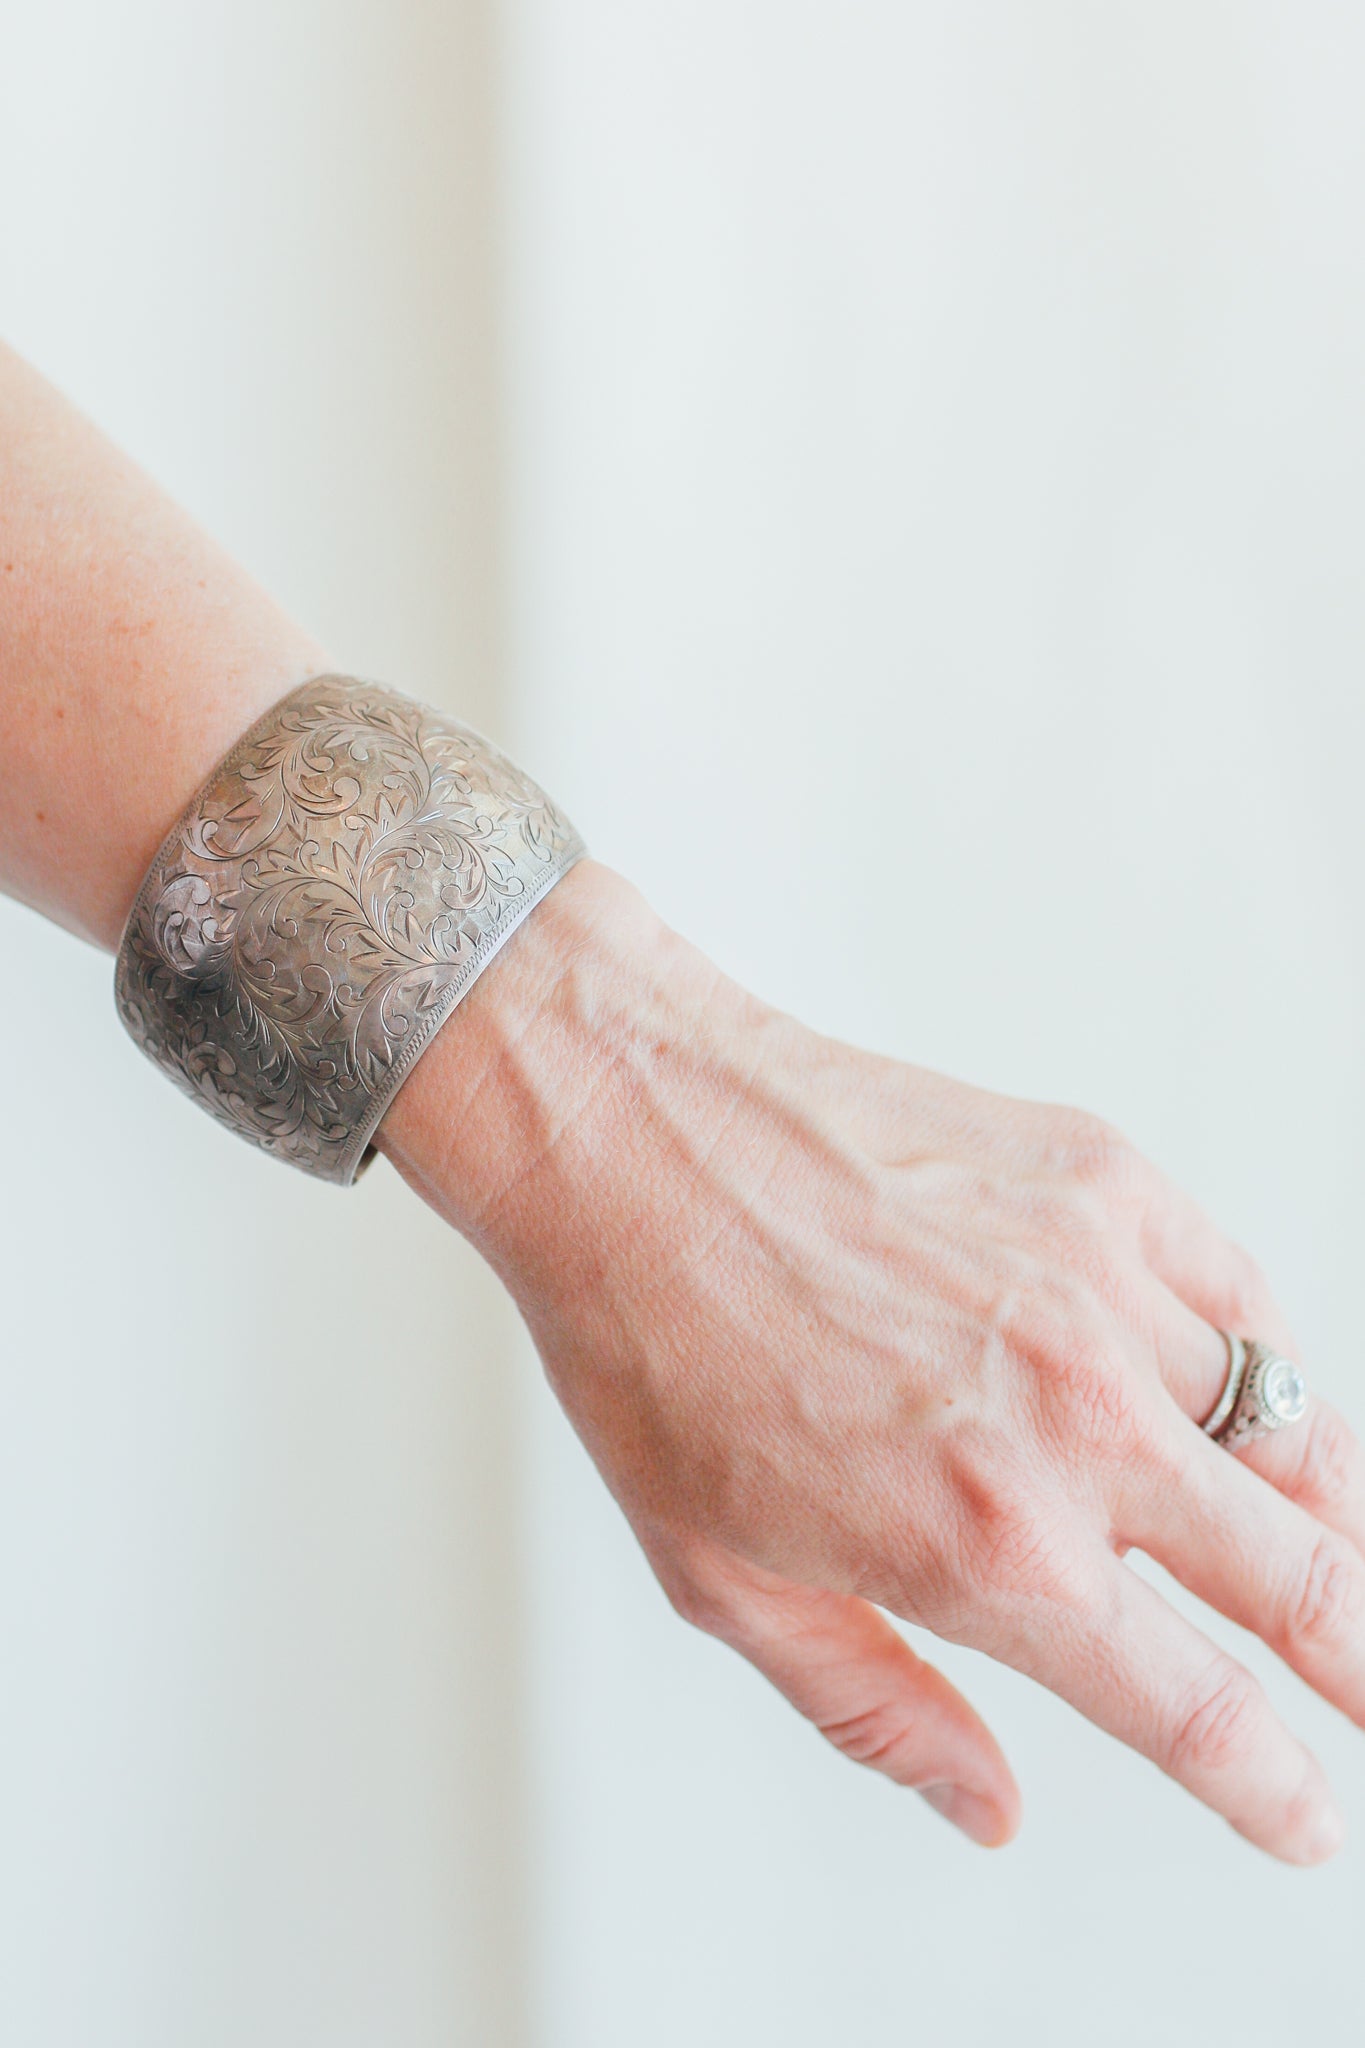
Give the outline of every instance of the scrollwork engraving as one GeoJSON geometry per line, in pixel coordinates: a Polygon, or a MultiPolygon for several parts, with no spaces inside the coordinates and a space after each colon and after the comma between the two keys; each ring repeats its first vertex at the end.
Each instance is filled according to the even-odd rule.
{"type": "Polygon", "coordinates": [[[264,1149],[320,1177],[347,1185],[364,1165],[372,1133],[412,1064],[497,948],[585,848],[575,831],[540,788],[481,737],[447,715],[373,683],[329,675],[303,684],[256,723],[214,773],[164,843],[130,913],[115,972],[119,1015],[142,1049],[213,1116],[264,1149]]]}

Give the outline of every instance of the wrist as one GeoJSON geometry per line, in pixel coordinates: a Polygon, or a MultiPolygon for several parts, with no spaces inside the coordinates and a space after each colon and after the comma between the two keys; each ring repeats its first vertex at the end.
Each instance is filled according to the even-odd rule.
{"type": "Polygon", "coordinates": [[[633,1127],[651,1097],[651,1070],[686,1026],[680,1021],[719,990],[739,995],[697,951],[668,929],[633,886],[602,864],[584,859],[537,907],[438,1034],[396,1097],[374,1141],[416,1191],[487,1256],[509,1282],[527,1276],[541,1261],[565,1258],[572,1233],[566,1205],[580,1212],[628,1179],[638,1133],[633,1127]]]}

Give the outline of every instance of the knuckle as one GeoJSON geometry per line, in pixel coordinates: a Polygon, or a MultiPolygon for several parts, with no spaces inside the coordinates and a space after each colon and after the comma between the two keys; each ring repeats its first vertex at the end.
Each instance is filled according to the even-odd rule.
{"type": "Polygon", "coordinates": [[[1142,1328],[1146,1319],[1142,1282],[1144,1278],[1123,1248],[1106,1232],[1098,1237],[1090,1248],[1085,1267],[1085,1275],[1097,1299],[1124,1327],[1135,1330],[1142,1328]]]}
{"type": "Polygon", "coordinates": [[[1084,1445],[1089,1456],[1097,1452],[1128,1456],[1141,1437],[1141,1407],[1138,1388],[1125,1350],[1106,1327],[1097,1328],[1090,1318],[1066,1325],[1056,1333],[1044,1363],[1053,1406],[1058,1409],[1067,1434],[1084,1445]]]}
{"type": "Polygon", "coordinates": [[[1066,1111],[1060,1113],[1056,1137],[1062,1166],[1069,1176],[1087,1187],[1097,1188],[1106,1193],[1127,1191],[1138,1176],[1140,1156],[1122,1133],[1104,1120],[1087,1112],[1066,1111]]]}
{"type": "Polygon", "coordinates": [[[671,1572],[659,1576],[666,1596],[675,1614],[689,1626],[704,1634],[725,1640],[735,1631],[735,1618],[732,1603],[691,1573],[671,1572]]]}
{"type": "Polygon", "coordinates": [[[818,1720],[816,1724],[821,1734],[846,1758],[861,1765],[876,1769],[895,1777],[913,1768],[917,1750],[916,1731],[913,1721],[901,1710],[889,1703],[879,1702],[847,1717],[818,1720]]]}
{"type": "Polygon", "coordinates": [[[1004,1597],[1008,1602],[1038,1599],[1055,1600],[1069,1597],[1075,1576],[1068,1518],[1055,1504],[1040,1496],[1037,1486],[1028,1487],[1013,1479],[987,1475],[978,1477],[963,1505],[966,1509],[961,1565],[957,1577],[960,1602],[967,1612],[1004,1597]]]}
{"type": "Polygon", "coordinates": [[[1081,1413],[1087,1441],[1126,1455],[1140,1435],[1138,1406],[1127,1359],[1100,1357],[1092,1359],[1089,1371],[1077,1376],[1074,1382],[1075,1398],[1081,1413]]]}
{"type": "Polygon", "coordinates": [[[1048,1187],[1035,1198],[1028,1222],[1032,1246],[1059,1308],[1071,1321],[1099,1320],[1101,1327],[1111,1331],[1114,1318],[1131,1327],[1138,1327],[1143,1313],[1142,1274],[1114,1217],[1114,1205],[1094,1190],[1074,1184],[1048,1187]]]}
{"type": "Polygon", "coordinates": [[[1175,1776],[1220,1771],[1245,1761],[1255,1752],[1263,1714],[1261,1690],[1249,1673],[1227,1659],[1205,1672],[1184,1703],[1172,1727],[1168,1745],[1167,1766],[1175,1776]]]}
{"type": "Polygon", "coordinates": [[[1362,1567],[1345,1540],[1325,1534],[1316,1541],[1292,1605],[1287,1633],[1291,1643],[1306,1649],[1330,1649],[1351,1638],[1358,1630],[1365,1602],[1362,1598],[1362,1567]]]}
{"type": "Polygon", "coordinates": [[[1358,1456],[1357,1442],[1349,1426],[1331,1409],[1318,1405],[1313,1411],[1302,1434],[1300,1458],[1295,1491],[1301,1502],[1314,1509],[1332,1509],[1341,1503],[1350,1492],[1358,1456]]]}

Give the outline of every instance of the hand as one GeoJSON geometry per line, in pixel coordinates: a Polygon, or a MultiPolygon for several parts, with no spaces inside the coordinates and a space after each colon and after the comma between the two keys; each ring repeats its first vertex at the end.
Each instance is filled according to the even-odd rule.
{"type": "Polygon", "coordinates": [[[1077,1112],[1012,1101],[822,1039],[742,992],[659,923],[618,877],[585,863],[547,899],[436,1041],[391,1109],[380,1138],[406,1176],[492,1259],[520,1304],[556,1391],[681,1614],[745,1654],[843,1752],[922,1794],[980,1843],[1003,1843],[1017,1827],[1018,1795],[998,1746],[960,1694],[914,1654],[879,1609],[1007,1661],[1148,1756],[1267,1851],[1304,1864],[1332,1854],[1343,1832],[1319,1767],[1275,1715],[1258,1685],[1121,1561],[1133,1545],[1268,1643],[1327,1698],[1365,1722],[1365,1478],[1354,1440],[1329,1409],[1234,1458],[1201,1433],[1227,1368],[1220,1326],[1293,1347],[1257,1269],[1113,1131],[1077,1112]]]}

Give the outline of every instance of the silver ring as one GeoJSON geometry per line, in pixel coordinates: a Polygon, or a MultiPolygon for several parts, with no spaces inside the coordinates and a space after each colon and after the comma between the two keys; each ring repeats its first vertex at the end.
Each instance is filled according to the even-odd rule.
{"type": "Polygon", "coordinates": [[[1230,1417],[1241,1390],[1246,1368],[1246,1347],[1242,1339],[1230,1332],[1221,1331],[1228,1353],[1228,1371],[1218,1402],[1201,1426],[1205,1432],[1216,1439],[1230,1417]]]}
{"type": "Polygon", "coordinates": [[[1255,1340],[1245,1341],[1228,1332],[1223,1332],[1229,1355],[1229,1373],[1218,1402],[1202,1427],[1220,1446],[1230,1451],[1304,1419],[1308,1403],[1306,1382],[1298,1366],[1266,1344],[1255,1340]]]}

